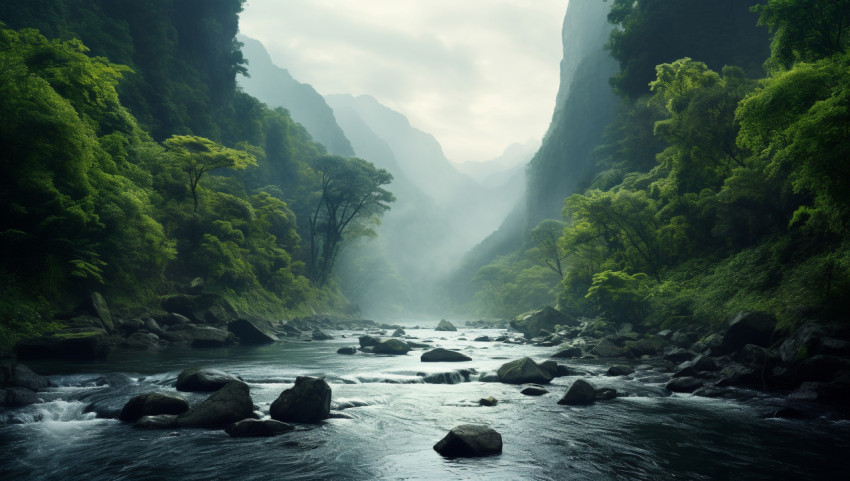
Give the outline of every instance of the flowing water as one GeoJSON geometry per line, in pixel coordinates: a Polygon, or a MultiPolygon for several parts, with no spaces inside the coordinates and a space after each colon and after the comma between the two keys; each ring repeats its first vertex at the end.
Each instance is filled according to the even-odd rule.
{"type": "MultiPolygon", "coordinates": [[[[502,363],[525,356],[544,361],[554,350],[537,346],[470,341],[480,335],[496,336],[500,330],[463,329],[459,332],[437,332],[431,329],[407,329],[407,334],[438,347],[458,349],[474,359],[464,363],[422,363],[416,350],[405,356],[338,355],[338,347],[357,344],[357,332],[338,331],[333,341],[280,343],[268,346],[202,350],[179,347],[113,353],[106,363],[30,363],[37,372],[48,374],[55,386],[40,394],[47,403],[0,412],[0,480],[24,480],[393,479],[647,479],[765,479],[850,479],[850,422],[823,417],[807,420],[765,419],[763,415],[783,405],[784,400],[761,394],[741,392],[746,401],[699,398],[688,395],[671,395],[662,387],[669,376],[641,365],[633,376],[614,378],[603,375],[609,365],[600,361],[566,361],[574,375],[554,379],[545,396],[521,396],[519,386],[478,382],[476,373],[467,380],[457,370],[473,368],[480,374],[497,369],[502,363]],[[273,438],[232,438],[221,430],[139,431],[120,421],[97,416],[116,415],[131,396],[152,391],[173,393],[177,373],[189,366],[213,367],[242,377],[249,385],[254,402],[267,414],[270,403],[300,375],[321,376],[332,386],[334,407],[353,400],[358,406],[343,410],[351,419],[332,419],[273,438]],[[502,434],[503,454],[483,458],[445,459],[431,449],[453,426],[470,423],[489,425],[502,434]],[[628,396],[583,407],[560,406],[556,402],[579,375],[598,387],[612,387],[628,396]],[[500,400],[495,407],[479,407],[478,399],[492,396],[500,400]],[[436,374],[445,384],[423,383],[423,376],[436,374]]],[[[192,405],[207,395],[183,393],[192,405]]]]}

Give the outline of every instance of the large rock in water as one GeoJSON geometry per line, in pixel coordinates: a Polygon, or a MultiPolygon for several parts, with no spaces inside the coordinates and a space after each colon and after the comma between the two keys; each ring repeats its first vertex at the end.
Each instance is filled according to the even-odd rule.
{"type": "Polygon", "coordinates": [[[279,421],[271,420],[245,419],[229,425],[225,428],[225,432],[233,437],[267,437],[282,434],[294,430],[294,426],[279,421]]]}
{"type": "Polygon", "coordinates": [[[223,326],[235,320],[239,317],[235,310],[229,302],[220,295],[212,294],[188,295],[190,294],[177,294],[163,299],[162,304],[162,308],[167,311],[177,313],[182,315],[197,323],[204,323],[216,326],[223,326]]]}
{"type": "Polygon", "coordinates": [[[582,379],[577,379],[567,390],[562,398],[557,403],[561,405],[587,405],[593,403],[596,398],[596,389],[588,382],[582,379]]]}
{"type": "Polygon", "coordinates": [[[379,344],[374,346],[374,353],[379,354],[402,355],[407,354],[411,349],[406,343],[394,338],[382,340],[379,344]]]}
{"type": "Polygon", "coordinates": [[[36,373],[26,366],[21,364],[16,364],[12,370],[12,380],[11,385],[13,386],[25,388],[34,391],[38,391],[46,388],[50,386],[50,382],[47,378],[36,373]]]}
{"type": "Polygon", "coordinates": [[[102,295],[98,292],[93,292],[89,297],[88,307],[94,315],[95,313],[99,319],[101,324],[106,331],[111,334],[115,332],[115,326],[110,311],[106,302],[102,295]]]}
{"type": "Polygon", "coordinates": [[[223,387],[230,382],[240,382],[242,381],[238,378],[219,370],[203,368],[187,368],[178,375],[176,386],[177,391],[200,392],[211,392],[216,391],[223,387]]]}
{"type": "Polygon", "coordinates": [[[459,352],[449,350],[442,348],[436,348],[421,355],[421,362],[460,362],[471,361],[471,358],[459,352]]]}
{"type": "Polygon", "coordinates": [[[19,407],[34,404],[40,404],[44,402],[44,400],[31,390],[20,387],[13,387],[5,389],[0,389],[0,407],[19,407]]]}
{"type": "Polygon", "coordinates": [[[461,425],[452,429],[444,438],[434,445],[433,449],[443,456],[448,457],[475,457],[502,453],[502,438],[500,434],[488,426],[478,425],[461,425]]]}
{"type": "Polygon", "coordinates": [[[286,422],[317,423],[329,417],[330,411],[330,404],[332,392],[330,386],[322,379],[304,376],[300,376],[296,378],[294,387],[283,391],[280,395],[270,406],[270,414],[273,419],[286,422]]]}
{"type": "Polygon", "coordinates": [[[578,326],[579,322],[574,318],[551,307],[547,306],[539,310],[522,315],[510,322],[510,326],[514,329],[522,333],[528,338],[536,337],[541,330],[554,332],[557,326],[578,326]]]}
{"type": "Polygon", "coordinates": [[[713,354],[726,354],[736,352],[748,344],[760,346],[769,346],[773,337],[777,321],[771,313],[757,312],[739,312],[728,321],[729,326],[720,345],[713,349],[713,354]]]}
{"type": "Polygon", "coordinates": [[[63,330],[41,337],[23,340],[16,345],[15,351],[19,359],[66,359],[89,360],[105,358],[111,349],[106,330],[95,328],[73,328],[63,330]]]}
{"type": "Polygon", "coordinates": [[[359,341],[360,347],[372,347],[376,346],[380,344],[381,340],[372,336],[366,335],[359,337],[359,341]]]}
{"type": "Polygon", "coordinates": [[[203,327],[198,327],[180,331],[180,335],[195,348],[211,348],[224,347],[235,343],[235,335],[230,332],[212,327],[205,326],[203,327]]]}
{"type": "Polygon", "coordinates": [[[551,373],[542,368],[530,358],[525,357],[502,365],[498,371],[498,375],[500,382],[510,384],[521,384],[525,383],[548,384],[554,377],[551,373]]]}
{"type": "Polygon", "coordinates": [[[254,345],[258,345],[269,344],[280,340],[274,333],[271,323],[268,320],[239,318],[227,324],[228,331],[232,333],[239,339],[241,344],[254,345]]]}
{"type": "Polygon", "coordinates": [[[136,396],[130,399],[123,408],[119,416],[119,420],[127,422],[134,422],[144,416],[152,416],[166,414],[177,415],[188,411],[189,407],[188,403],[183,398],[159,393],[150,393],[136,396]]]}
{"type": "Polygon", "coordinates": [[[252,416],[254,406],[248,385],[242,382],[230,382],[199,404],[177,417],[177,423],[182,427],[222,428],[228,425],[252,416]]]}
{"type": "Polygon", "coordinates": [[[444,319],[442,319],[438,324],[438,325],[435,330],[438,331],[457,331],[457,328],[450,322],[444,319]]]}

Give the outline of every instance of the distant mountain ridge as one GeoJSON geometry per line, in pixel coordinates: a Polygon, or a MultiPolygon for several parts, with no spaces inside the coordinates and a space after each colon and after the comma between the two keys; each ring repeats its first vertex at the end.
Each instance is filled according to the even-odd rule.
{"type": "Polygon", "coordinates": [[[288,70],[275,65],[265,47],[258,41],[240,34],[236,38],[243,44],[242,52],[248,63],[249,77],[239,76],[238,83],[246,93],[257,98],[272,108],[282,107],[287,109],[293,119],[304,126],[317,142],[325,146],[329,153],[344,156],[354,156],[354,151],[349,141],[337,123],[332,109],[326,104],[325,100],[311,85],[299,82],[292,77],[288,70]]]}

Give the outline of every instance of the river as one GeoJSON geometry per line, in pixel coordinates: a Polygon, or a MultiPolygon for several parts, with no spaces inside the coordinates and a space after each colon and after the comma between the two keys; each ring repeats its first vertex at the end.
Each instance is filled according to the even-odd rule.
{"type": "MultiPolygon", "coordinates": [[[[336,331],[334,340],[315,342],[284,342],[266,346],[202,350],[176,346],[144,351],[117,351],[102,363],[28,363],[35,371],[48,375],[55,386],[39,394],[48,402],[0,412],[0,479],[4,480],[417,479],[689,480],[730,479],[850,479],[850,422],[824,416],[807,420],[763,418],[786,401],[764,394],[743,392],[740,400],[709,399],[668,393],[663,386],[670,376],[641,365],[633,376],[613,378],[603,375],[610,363],[597,360],[564,361],[574,375],[555,379],[542,397],[520,395],[520,386],[478,382],[474,373],[469,381],[452,384],[424,384],[422,374],[451,373],[445,378],[461,382],[456,370],[471,367],[479,373],[496,370],[502,363],[525,356],[544,361],[555,349],[526,345],[471,341],[479,335],[496,336],[503,331],[476,329],[447,332],[408,328],[408,335],[440,347],[459,350],[474,359],[465,363],[421,363],[418,351],[395,357],[359,353],[350,357],[335,353],[340,346],[357,345],[358,332],[336,331]],[[355,400],[360,406],[343,410],[350,418],[331,419],[273,438],[232,438],[220,430],[139,431],[115,419],[98,418],[89,406],[102,413],[116,413],[131,396],[152,391],[173,393],[177,373],[189,366],[213,367],[241,377],[249,384],[254,402],[267,414],[270,403],[300,375],[323,376],[333,389],[333,405],[355,400]],[[488,425],[500,432],[504,443],[503,454],[483,458],[445,459],[431,449],[453,426],[470,423],[488,425]],[[579,375],[598,387],[611,387],[629,395],[583,407],[560,406],[556,402],[579,375]],[[480,407],[477,400],[492,396],[500,401],[494,407],[480,407]]],[[[205,398],[206,394],[181,393],[193,404],[205,398]]]]}

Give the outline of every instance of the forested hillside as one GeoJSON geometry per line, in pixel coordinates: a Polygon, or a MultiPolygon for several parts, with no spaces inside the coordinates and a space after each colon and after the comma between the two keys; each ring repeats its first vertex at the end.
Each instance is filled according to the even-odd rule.
{"type": "Polygon", "coordinates": [[[243,1],[25,1],[0,3],[0,57],[1,167],[0,208],[7,213],[0,224],[0,327],[3,343],[58,326],[92,291],[102,291],[114,308],[128,310],[158,306],[161,299],[197,278],[203,279],[205,292],[221,295],[244,312],[280,314],[324,306],[346,307],[332,287],[334,264],[344,241],[367,233],[394,198],[385,188],[392,176],[363,160],[329,155],[284,109],[272,110],[236,88],[235,76],[245,68],[235,36],[243,1]]]}
{"type": "MultiPolygon", "coordinates": [[[[840,297],[850,285],[850,254],[847,243],[848,127],[848,2],[772,0],[765,2],[738,2],[647,0],[612,2],[608,20],[615,25],[606,47],[621,67],[610,83],[621,98],[619,109],[595,150],[595,175],[586,178],[587,188],[565,198],[562,219],[545,221],[532,230],[525,251],[503,257],[478,272],[479,314],[513,316],[555,291],[560,308],[575,315],[603,316],[613,320],[670,326],[694,323],[717,323],[736,310],[763,310],[776,313],[786,324],[809,318],[830,319],[848,312],[840,297]],[[553,283],[537,282],[537,297],[518,288],[548,271],[553,283]]],[[[559,175],[552,169],[531,177],[530,191],[534,189],[534,178],[559,175]]],[[[540,153],[558,140],[551,131],[540,153]]]]}

